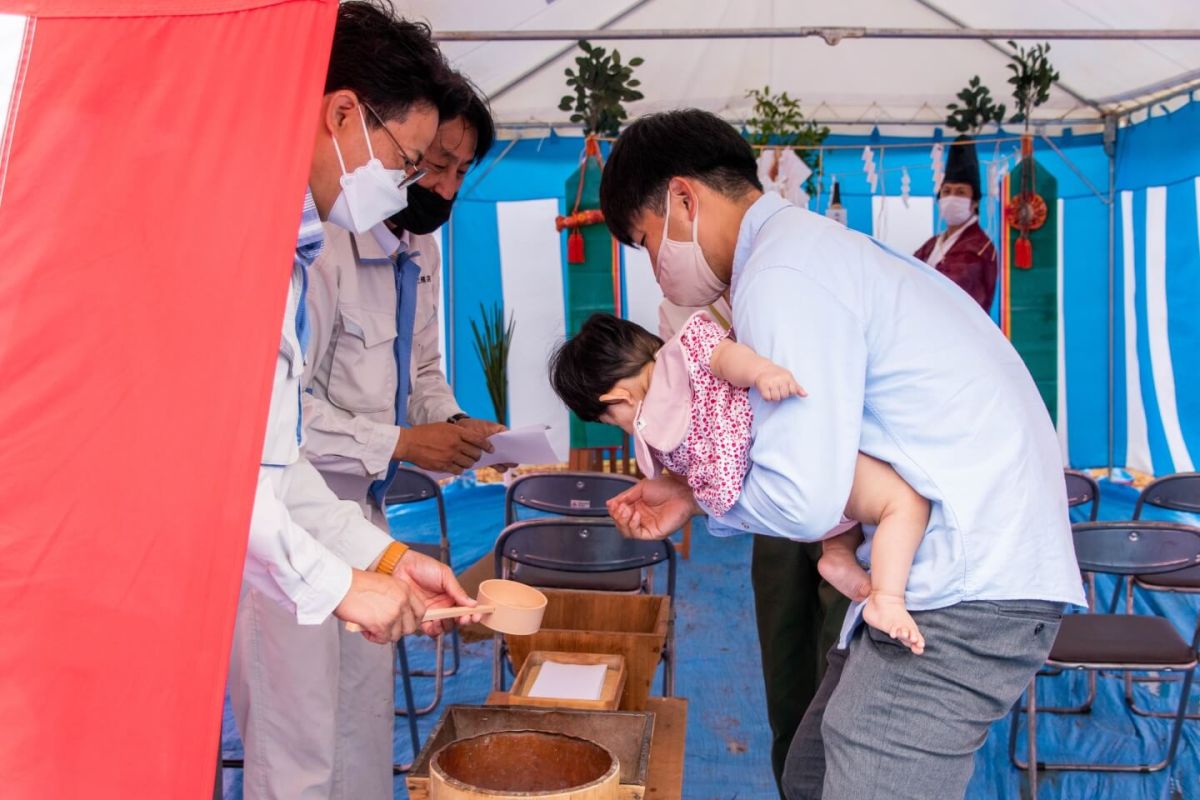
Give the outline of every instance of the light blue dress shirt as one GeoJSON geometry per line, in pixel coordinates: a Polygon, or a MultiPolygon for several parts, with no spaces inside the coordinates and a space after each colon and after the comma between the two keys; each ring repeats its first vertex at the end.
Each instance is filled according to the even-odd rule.
{"type": "Polygon", "coordinates": [[[747,211],[739,232],[732,273],[733,322],[738,340],[791,371],[810,396],[772,404],[751,391],[755,422],[750,466],[739,501],[721,520],[710,516],[710,530],[717,535],[751,531],[812,542],[837,525],[848,499],[858,450],[888,463],[932,505],[930,521],[910,574],[905,601],[912,610],[940,609],[963,601],[1034,599],[1084,604],[1081,579],[1074,553],[1063,480],[1063,461],[1051,420],[1026,366],[1004,336],[965,292],[934,269],[825,218],[794,206],[775,194],[766,194],[747,211]]]}

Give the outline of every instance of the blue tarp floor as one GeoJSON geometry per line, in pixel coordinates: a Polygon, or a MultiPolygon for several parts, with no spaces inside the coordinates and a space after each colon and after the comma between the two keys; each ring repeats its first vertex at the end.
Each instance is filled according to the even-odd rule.
{"type": "MultiPolygon", "coordinates": [[[[749,578],[750,538],[718,540],[708,536],[700,523],[694,532],[691,560],[679,563],[676,693],[689,699],[684,798],[756,800],[777,797],[770,770],[769,741],[749,578]]],[[[1124,708],[1119,677],[1101,677],[1094,712],[1079,716],[1039,715],[1039,747],[1042,760],[1088,760],[1108,762],[1157,759],[1169,731],[1170,721],[1137,717],[1124,708]]],[[[1038,796],[1044,800],[1112,799],[1117,800],[1200,800],[1200,721],[1189,721],[1173,769],[1154,774],[1057,773],[1040,777],[1038,796]]],[[[446,490],[455,570],[462,570],[489,552],[503,521],[503,487],[460,482],[446,490]]],[[[1008,718],[996,722],[977,758],[967,797],[971,800],[1027,797],[1029,792],[1024,774],[1011,767],[1007,758],[1008,718]]],[[[446,681],[444,703],[483,703],[490,688],[491,642],[464,644],[461,671],[446,681]]],[[[1139,594],[1138,612],[1164,614],[1189,640],[1197,617],[1197,597],[1139,594]]],[[[392,517],[393,531],[406,540],[437,541],[434,509],[414,507],[392,517]]],[[[1087,690],[1083,675],[1068,675],[1039,681],[1039,703],[1061,705],[1079,701],[1087,690]]],[[[1136,492],[1130,487],[1104,483],[1101,519],[1125,519],[1131,515],[1136,492]]],[[[1142,684],[1137,691],[1144,702],[1165,707],[1177,697],[1177,684],[1142,684]]],[[[227,756],[241,756],[241,745],[227,705],[224,723],[224,749],[227,756]]],[[[422,638],[409,644],[414,669],[432,665],[432,644],[422,638]]],[[[412,759],[406,721],[397,719],[395,743],[398,760],[412,759]]],[[[225,770],[225,798],[242,798],[240,770],[225,770]]],[[[431,679],[415,679],[418,705],[431,694],[431,679]]],[[[420,718],[420,735],[426,738],[438,718],[438,712],[420,718]]],[[[395,798],[407,797],[402,777],[395,778],[395,798]]],[[[1192,711],[1200,701],[1200,689],[1194,689],[1192,711]]],[[[1017,747],[1024,749],[1023,731],[1017,747]]]]}

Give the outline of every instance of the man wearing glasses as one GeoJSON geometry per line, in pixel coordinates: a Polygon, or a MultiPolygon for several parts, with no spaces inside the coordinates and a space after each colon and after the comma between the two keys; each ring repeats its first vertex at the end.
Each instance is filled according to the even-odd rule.
{"type": "Polygon", "coordinates": [[[244,798],[384,800],[392,796],[390,643],[419,629],[433,636],[452,626],[437,622],[420,624],[426,609],[472,604],[446,565],[406,548],[364,517],[360,505],[337,498],[303,453],[302,386],[312,368],[313,327],[306,306],[311,267],[326,243],[322,219],[356,233],[368,231],[406,206],[406,184],[418,177],[418,165],[438,129],[438,107],[453,77],[424,26],[399,21],[370,3],[351,2],[340,5],[289,287],[231,658],[229,692],[245,748],[244,798]],[[355,672],[342,666],[343,645],[382,661],[389,679],[387,691],[374,696],[357,691],[355,672]],[[359,623],[366,635],[348,637],[338,619],[359,623]]]}

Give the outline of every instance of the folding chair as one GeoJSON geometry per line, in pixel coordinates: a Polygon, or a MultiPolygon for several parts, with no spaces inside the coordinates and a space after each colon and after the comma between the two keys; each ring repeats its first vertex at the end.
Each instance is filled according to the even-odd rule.
{"type": "MultiPolygon", "coordinates": [[[[1183,695],[1174,718],[1166,754],[1159,762],[1130,764],[1044,763],[1037,758],[1036,716],[1039,710],[1048,713],[1078,709],[1037,708],[1035,680],[1028,687],[1028,761],[1021,761],[1015,753],[1021,702],[1013,705],[1008,754],[1015,767],[1030,771],[1031,798],[1037,798],[1037,770],[1058,771],[1147,772],[1159,771],[1171,763],[1178,748],[1188,694],[1197,664],[1195,644],[1184,641],[1167,620],[1154,616],[1125,614],[1117,615],[1090,613],[1065,615],[1046,664],[1056,668],[1095,671],[1176,671],[1184,675],[1183,695]]],[[[1081,522],[1072,527],[1079,568],[1086,572],[1126,575],[1166,573],[1200,563],[1200,529],[1163,522],[1081,522]]]]}
{"type": "MultiPolygon", "coordinates": [[[[513,481],[506,492],[505,505],[505,526],[518,522],[518,510],[522,508],[563,517],[590,518],[604,518],[608,516],[606,501],[637,484],[637,478],[611,473],[583,472],[557,472],[524,475],[513,481]]],[[[546,588],[631,592],[643,591],[643,573],[640,568],[617,572],[594,574],[539,568],[532,565],[516,565],[514,578],[528,584],[546,588]]]]}
{"type": "MultiPolygon", "coordinates": [[[[440,535],[438,544],[416,543],[407,543],[410,549],[429,556],[449,565],[451,560],[445,504],[441,489],[437,482],[424,472],[400,466],[385,496],[384,507],[430,501],[436,501],[440,535]]],[[[435,648],[435,666],[433,670],[414,670],[408,674],[413,677],[433,677],[435,682],[433,699],[428,705],[415,710],[418,716],[428,714],[439,705],[442,697],[444,677],[456,674],[460,664],[460,653],[458,631],[451,632],[453,665],[449,670],[444,667],[444,634],[437,638],[435,648]]],[[[395,713],[399,716],[407,716],[407,709],[396,708],[395,713]]],[[[402,674],[407,660],[402,658],[397,673],[402,674]]]]}
{"type": "Polygon", "coordinates": [[[1096,521],[1098,517],[1100,500],[1100,491],[1097,482],[1088,474],[1074,470],[1066,469],[1064,473],[1068,505],[1071,508],[1090,504],[1089,521],[1096,521]]]}
{"type": "MultiPolygon", "coordinates": [[[[498,539],[494,550],[495,576],[503,578],[520,579],[512,567],[521,566],[593,576],[626,571],[647,571],[665,562],[667,566],[667,591],[669,607],[668,632],[662,655],[664,665],[663,696],[672,696],[674,680],[674,632],[676,565],[675,547],[669,540],[649,541],[627,539],[622,536],[611,519],[583,518],[544,518],[520,521],[506,527],[498,539]]],[[[504,637],[498,634],[494,637],[493,688],[503,691],[506,654],[504,637]]]]}
{"type": "MultiPolygon", "coordinates": [[[[1139,495],[1134,511],[1134,519],[1139,519],[1143,510],[1147,506],[1195,514],[1200,514],[1200,473],[1178,473],[1160,478],[1149,484],[1139,495]]],[[[1192,595],[1200,595],[1200,565],[1158,575],[1146,574],[1133,575],[1126,588],[1126,613],[1133,613],[1134,587],[1150,592],[1159,592],[1192,595]]],[[[1126,673],[1125,680],[1125,699],[1131,710],[1139,715],[1163,718],[1174,718],[1175,712],[1148,710],[1137,705],[1133,691],[1135,680],[1126,673]]],[[[1158,683],[1172,680],[1159,677],[1139,677],[1136,683],[1158,683]]],[[[1187,719],[1200,719],[1200,713],[1185,714],[1187,719]]]]}

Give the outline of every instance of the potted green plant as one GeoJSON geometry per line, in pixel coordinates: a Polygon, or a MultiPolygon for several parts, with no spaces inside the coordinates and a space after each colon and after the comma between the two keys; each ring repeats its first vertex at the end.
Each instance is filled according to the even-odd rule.
{"type": "Polygon", "coordinates": [[[507,425],[507,362],[516,322],[511,317],[505,322],[502,304],[494,303],[490,309],[480,303],[480,321],[472,320],[471,325],[474,336],[475,348],[483,370],[488,391],[498,422],[507,425]]]}
{"type": "MultiPolygon", "coordinates": [[[[772,92],[768,85],[762,88],[750,90],[746,96],[754,102],[753,113],[746,123],[749,141],[753,144],[761,147],[774,146],[782,150],[792,150],[815,173],[818,163],[819,147],[831,131],[804,116],[799,99],[791,98],[786,91],[778,94],[772,92]]],[[[804,185],[805,192],[811,195],[816,192],[815,175],[810,175],[804,185]]]]}
{"type": "Polygon", "coordinates": [[[951,113],[946,118],[947,126],[956,131],[973,137],[978,135],[986,125],[992,122],[999,124],[1003,122],[1006,111],[1006,105],[994,103],[989,88],[981,84],[980,77],[976,75],[970,79],[966,87],[955,96],[963,105],[951,101],[946,107],[951,113]]]}
{"type": "Polygon", "coordinates": [[[604,47],[597,47],[582,39],[577,43],[584,54],[575,59],[577,70],[570,68],[565,69],[566,83],[574,93],[563,96],[558,109],[572,112],[570,118],[571,123],[582,123],[585,136],[601,135],[615,136],[628,115],[623,104],[643,99],[644,95],[637,89],[641,82],[633,76],[633,70],[645,61],[638,56],[622,65],[619,51],[615,49],[609,54],[604,47]]]}
{"type": "Polygon", "coordinates": [[[1052,46],[1048,42],[1032,46],[1027,49],[1019,47],[1015,42],[1010,40],[1008,44],[1015,52],[1011,57],[1007,68],[1013,73],[1007,81],[1013,86],[1013,96],[1015,104],[1015,112],[1010,121],[1015,123],[1024,122],[1027,135],[1030,128],[1030,121],[1033,110],[1044,103],[1049,97],[1049,89],[1060,77],[1047,58],[1052,46]]]}

